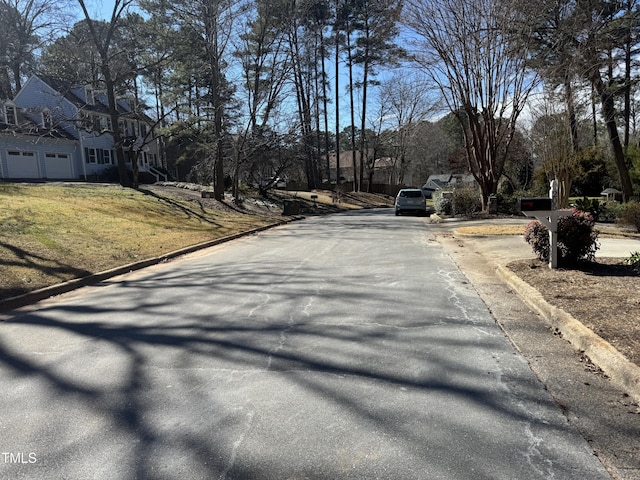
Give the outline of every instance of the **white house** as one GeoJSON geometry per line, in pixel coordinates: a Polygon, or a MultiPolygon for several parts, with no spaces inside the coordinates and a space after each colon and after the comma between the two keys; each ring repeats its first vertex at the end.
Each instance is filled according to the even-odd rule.
{"type": "MultiPolygon", "coordinates": [[[[99,179],[107,169],[117,164],[111,122],[106,94],[84,86],[75,86],[33,75],[25,84],[13,100],[0,101],[0,178],[5,180],[18,179],[52,179],[83,180],[99,179]]],[[[130,168],[132,159],[139,153],[139,172],[151,172],[157,178],[161,173],[156,170],[159,165],[158,142],[150,134],[153,124],[151,119],[134,111],[131,100],[120,98],[116,101],[120,118],[120,131],[125,141],[125,155],[130,168]]]]}

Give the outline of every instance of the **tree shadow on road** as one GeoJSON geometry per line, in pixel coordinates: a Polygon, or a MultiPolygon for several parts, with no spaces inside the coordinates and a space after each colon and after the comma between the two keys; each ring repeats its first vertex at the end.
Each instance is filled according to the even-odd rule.
{"type": "MultiPolygon", "coordinates": [[[[490,316],[482,311],[461,314],[451,305],[431,304],[434,315],[408,318],[407,313],[425,309],[425,298],[417,298],[397,309],[390,294],[370,288],[371,279],[353,272],[344,284],[363,286],[346,290],[307,268],[304,278],[295,275],[295,268],[277,263],[246,263],[214,272],[194,266],[177,272],[154,272],[132,281],[119,279],[104,283],[99,298],[91,293],[65,302],[53,302],[34,311],[19,313],[4,324],[0,350],[0,373],[3,384],[20,386],[0,404],[6,418],[19,419],[25,404],[48,409],[50,417],[46,425],[30,425],[34,432],[23,431],[15,442],[26,448],[44,438],[57,438],[40,466],[50,478],[63,478],[75,469],[120,468],[111,478],[151,479],[166,478],[371,478],[382,466],[373,458],[352,458],[357,450],[379,454],[397,447],[396,456],[429,466],[434,474],[448,469],[447,455],[456,455],[457,434],[463,433],[500,450],[501,432],[479,432],[465,422],[464,415],[475,414],[507,418],[531,429],[555,430],[563,435],[566,425],[536,423],[532,405],[542,411],[553,407],[551,399],[539,400],[539,385],[518,380],[519,372],[500,370],[501,356],[512,356],[503,337],[489,331],[490,316]],[[494,372],[462,359],[464,350],[497,359],[494,372]],[[283,417],[308,416],[287,433],[285,425],[269,417],[283,407],[291,412],[283,417]],[[366,304],[375,315],[348,323],[341,322],[346,310],[366,304]],[[456,419],[429,409],[430,401],[445,398],[460,417],[456,419]],[[291,442],[289,456],[281,456],[286,447],[265,448],[269,428],[274,429],[272,442],[291,442]],[[74,454],[78,437],[88,446],[84,459],[74,454]],[[320,414],[324,410],[336,413],[332,426],[320,414]],[[34,341],[21,345],[25,331],[34,341]],[[283,388],[273,390],[266,386],[271,382],[283,388]],[[282,304],[291,306],[287,313],[279,309],[282,304]],[[96,455],[101,450],[112,456],[96,455]]],[[[459,457],[459,472],[475,472],[477,478],[489,478],[497,461],[505,472],[512,468],[507,457],[493,459],[491,466],[470,452],[459,457]]],[[[384,478],[426,478],[411,465],[389,473],[384,478]]]]}

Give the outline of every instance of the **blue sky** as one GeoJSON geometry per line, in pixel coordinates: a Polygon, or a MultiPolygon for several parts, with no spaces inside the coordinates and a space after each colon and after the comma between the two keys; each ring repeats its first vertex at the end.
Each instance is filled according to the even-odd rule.
{"type": "MultiPolygon", "coordinates": [[[[351,121],[350,116],[350,112],[349,95],[346,87],[348,84],[348,71],[346,65],[342,64],[340,72],[340,85],[339,89],[340,97],[340,120],[341,130],[349,126],[351,121]]],[[[115,2],[107,0],[85,0],[89,12],[94,18],[104,20],[110,20],[113,10],[115,2]]],[[[329,77],[330,93],[329,114],[329,131],[335,132],[335,72],[333,59],[329,59],[326,63],[329,77]]],[[[368,96],[367,117],[370,117],[379,110],[376,87],[369,87],[368,96]]],[[[354,91],[355,113],[355,123],[359,127],[361,123],[360,117],[361,107],[361,90],[354,91]]],[[[78,20],[82,19],[83,15],[80,7],[76,0],[71,0],[76,6],[75,14],[78,20]]],[[[354,73],[356,82],[360,76],[360,71],[355,68],[354,73]]],[[[376,79],[381,80],[385,78],[385,74],[383,71],[376,79]]],[[[387,73],[390,75],[397,72],[397,69],[387,73]]],[[[294,103],[296,99],[291,99],[294,103]]]]}

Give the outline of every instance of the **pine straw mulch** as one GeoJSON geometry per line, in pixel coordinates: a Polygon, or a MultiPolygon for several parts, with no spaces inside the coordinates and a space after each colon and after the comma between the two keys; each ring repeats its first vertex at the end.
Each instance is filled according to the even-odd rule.
{"type": "Polygon", "coordinates": [[[547,264],[536,260],[519,260],[509,264],[508,268],[541,293],[545,300],[552,305],[570,314],[595,333],[607,341],[636,365],[640,365],[640,274],[619,258],[599,258],[594,262],[584,262],[571,269],[550,269],[547,264]]]}

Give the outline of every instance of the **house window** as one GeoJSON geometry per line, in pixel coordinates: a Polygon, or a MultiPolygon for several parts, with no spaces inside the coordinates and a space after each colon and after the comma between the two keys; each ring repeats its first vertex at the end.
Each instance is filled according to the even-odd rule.
{"type": "Polygon", "coordinates": [[[141,123],[140,126],[140,136],[145,137],[146,137],[147,133],[147,125],[143,123],[141,123]]]}
{"type": "Polygon", "coordinates": [[[94,92],[92,88],[90,87],[86,87],[85,90],[86,103],[92,105],[96,104],[95,103],[94,92]]]}
{"type": "Polygon", "coordinates": [[[101,130],[105,130],[111,132],[112,130],[112,125],[111,118],[107,116],[104,116],[100,118],[101,130]]]}
{"type": "Polygon", "coordinates": [[[14,106],[9,105],[5,106],[6,119],[6,123],[10,125],[17,125],[16,107],[14,106]]]}
{"type": "Polygon", "coordinates": [[[98,159],[97,152],[95,148],[90,148],[86,147],[85,150],[85,162],[89,164],[96,164],[98,159]]]}
{"type": "Polygon", "coordinates": [[[45,109],[42,113],[43,122],[42,124],[44,129],[50,129],[53,127],[52,118],[51,112],[49,110],[45,109]]]}
{"type": "Polygon", "coordinates": [[[99,149],[97,151],[97,163],[100,164],[113,164],[112,160],[113,156],[111,150],[107,150],[99,149]]]}
{"type": "Polygon", "coordinates": [[[113,151],[111,150],[103,150],[104,163],[107,164],[113,164],[113,151]]]}
{"type": "Polygon", "coordinates": [[[81,112],[81,124],[82,128],[88,131],[91,131],[93,126],[93,120],[91,116],[85,112],[81,112]]]}
{"type": "Polygon", "coordinates": [[[91,120],[92,118],[92,127],[93,131],[98,132],[102,131],[101,130],[101,120],[100,116],[96,115],[92,115],[91,120]]]}

